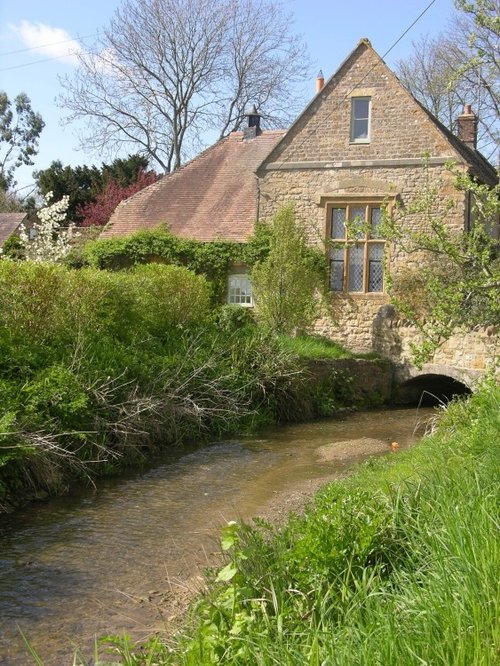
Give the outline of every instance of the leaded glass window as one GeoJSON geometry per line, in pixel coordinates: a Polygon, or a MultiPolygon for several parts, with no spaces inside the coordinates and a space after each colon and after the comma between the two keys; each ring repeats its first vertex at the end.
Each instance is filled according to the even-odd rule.
{"type": "Polygon", "coordinates": [[[383,292],[383,266],[384,244],[381,240],[380,230],[382,218],[381,206],[376,204],[354,203],[329,207],[331,244],[330,255],[330,287],[332,291],[346,291],[354,293],[383,292]],[[354,225],[354,234],[348,232],[347,220],[354,225]]]}

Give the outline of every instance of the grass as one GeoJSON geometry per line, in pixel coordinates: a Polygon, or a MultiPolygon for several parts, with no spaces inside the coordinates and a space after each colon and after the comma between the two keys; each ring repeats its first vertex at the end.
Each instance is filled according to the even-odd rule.
{"type": "MultiPolygon", "coordinates": [[[[144,650],[129,652],[121,663],[139,665],[146,656],[158,664],[290,665],[387,666],[395,665],[490,666],[500,663],[500,608],[499,476],[500,388],[490,385],[467,401],[455,402],[447,409],[436,432],[409,451],[362,465],[355,474],[322,490],[303,517],[292,517],[280,531],[265,523],[257,527],[229,524],[222,534],[222,546],[227,554],[227,566],[212,575],[209,591],[194,607],[190,622],[178,640],[168,645],[157,642],[144,650]]],[[[119,640],[115,639],[113,651],[123,656],[119,640]]]]}
{"type": "Polygon", "coordinates": [[[279,336],[281,346],[300,357],[306,359],[330,359],[353,358],[354,355],[337,343],[325,338],[318,336],[302,335],[297,337],[279,336]]]}

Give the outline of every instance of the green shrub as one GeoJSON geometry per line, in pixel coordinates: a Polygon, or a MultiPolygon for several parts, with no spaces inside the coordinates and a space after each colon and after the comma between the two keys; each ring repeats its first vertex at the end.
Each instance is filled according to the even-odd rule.
{"type": "Polygon", "coordinates": [[[215,313],[215,322],[222,330],[228,333],[232,333],[243,328],[255,326],[255,321],[253,312],[251,308],[247,308],[236,305],[225,305],[217,309],[215,313]]]}
{"type": "Polygon", "coordinates": [[[20,260],[24,258],[24,248],[19,236],[16,234],[12,234],[3,242],[1,250],[1,254],[5,257],[12,259],[20,260]]]}
{"type": "Polygon", "coordinates": [[[206,281],[201,277],[182,267],[154,263],[135,267],[133,273],[134,288],[136,292],[138,304],[148,328],[152,333],[158,334],[171,327],[188,325],[201,322],[208,316],[210,308],[210,290],[206,281]]]}
{"type": "Polygon", "coordinates": [[[323,291],[326,267],[323,254],[309,245],[304,227],[296,220],[293,208],[290,204],[278,211],[270,224],[270,244],[267,256],[255,264],[252,273],[253,290],[256,304],[256,316],[259,322],[278,333],[292,333],[307,329],[319,315],[319,296],[323,291]]]}
{"type": "Polygon", "coordinates": [[[125,237],[95,240],[86,244],[82,252],[89,265],[95,268],[114,270],[124,269],[143,264],[157,263],[181,266],[207,278],[213,284],[213,296],[216,301],[222,301],[225,295],[228,270],[232,263],[244,260],[245,249],[243,245],[227,241],[204,242],[190,239],[183,239],[173,235],[164,226],[150,230],[143,230],[125,237]]]}

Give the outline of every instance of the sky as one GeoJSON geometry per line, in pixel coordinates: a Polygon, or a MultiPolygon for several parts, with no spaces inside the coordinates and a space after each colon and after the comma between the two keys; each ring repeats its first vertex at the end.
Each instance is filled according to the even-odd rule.
{"type": "MultiPolygon", "coordinates": [[[[62,89],[58,78],[73,74],[76,63],[74,53],[90,44],[121,4],[120,0],[0,0],[0,87],[12,100],[19,92],[25,92],[31,100],[33,109],[40,112],[46,124],[42,134],[34,166],[19,169],[16,176],[19,187],[29,188],[34,170],[48,168],[53,160],[59,159],[66,165],[100,164],[105,157],[78,150],[78,134],[84,125],[61,125],[66,113],[54,103],[62,89]]],[[[302,35],[308,47],[311,62],[309,98],[314,95],[316,74],[321,68],[326,79],[335,71],[361,38],[368,37],[380,55],[384,56],[394,43],[433,0],[356,0],[352,3],[345,0],[283,0],[284,7],[294,18],[294,30],[302,35]]],[[[454,12],[453,0],[434,0],[433,4],[416,24],[384,58],[392,69],[397,61],[410,55],[413,41],[426,34],[435,36],[446,28],[454,12]]],[[[306,94],[304,105],[309,100],[306,94]]]]}

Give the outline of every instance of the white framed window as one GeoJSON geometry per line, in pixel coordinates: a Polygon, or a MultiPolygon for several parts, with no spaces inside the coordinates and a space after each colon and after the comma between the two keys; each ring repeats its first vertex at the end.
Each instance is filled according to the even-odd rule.
{"type": "Polygon", "coordinates": [[[350,140],[353,143],[370,143],[370,133],[371,97],[353,97],[351,100],[351,117],[350,140]]]}
{"type": "Polygon", "coordinates": [[[384,289],[383,270],[384,244],[380,236],[380,228],[382,217],[382,211],[380,203],[335,203],[327,208],[329,216],[329,235],[333,246],[330,250],[330,290],[335,291],[343,291],[355,293],[381,293],[384,289]],[[348,227],[347,222],[360,222],[360,230],[355,239],[348,237],[348,227]]]}
{"type": "Polygon", "coordinates": [[[250,275],[246,274],[234,274],[228,276],[228,296],[227,300],[228,304],[240,305],[246,307],[253,307],[252,285],[250,275]]]}

